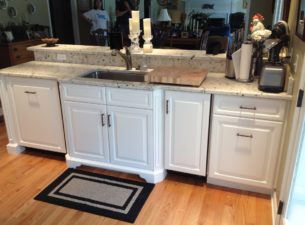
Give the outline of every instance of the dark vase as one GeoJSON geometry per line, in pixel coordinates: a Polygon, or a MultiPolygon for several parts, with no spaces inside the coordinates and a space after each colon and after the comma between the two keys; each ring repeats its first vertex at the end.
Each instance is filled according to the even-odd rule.
{"type": "Polygon", "coordinates": [[[256,57],[254,72],[254,76],[260,76],[261,74],[262,69],[263,65],[263,60],[262,56],[258,56],[260,57],[256,57]]]}
{"type": "Polygon", "coordinates": [[[263,43],[261,42],[256,42],[255,45],[256,50],[255,51],[255,63],[254,72],[254,76],[260,76],[261,74],[262,69],[263,65],[263,43]]]}

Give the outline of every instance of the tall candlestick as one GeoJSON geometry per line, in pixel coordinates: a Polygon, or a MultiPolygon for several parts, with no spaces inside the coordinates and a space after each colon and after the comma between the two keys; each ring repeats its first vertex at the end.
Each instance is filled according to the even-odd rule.
{"type": "Polygon", "coordinates": [[[140,31],[140,27],[139,20],[135,21],[135,20],[132,21],[133,27],[133,31],[135,32],[139,32],[140,31]]]}
{"type": "Polygon", "coordinates": [[[133,22],[132,18],[129,18],[129,32],[132,33],[133,31],[133,22]]]}
{"type": "Polygon", "coordinates": [[[149,37],[147,38],[151,37],[151,19],[149,18],[145,18],[147,19],[143,19],[144,29],[144,37],[149,37]]]}

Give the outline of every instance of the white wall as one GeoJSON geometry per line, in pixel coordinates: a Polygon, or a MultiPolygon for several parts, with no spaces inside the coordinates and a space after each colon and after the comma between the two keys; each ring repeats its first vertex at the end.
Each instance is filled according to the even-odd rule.
{"type": "Polygon", "coordinates": [[[7,25],[7,23],[12,22],[19,24],[23,21],[25,21],[31,24],[37,24],[51,27],[50,24],[47,0],[10,0],[12,1],[7,1],[9,6],[15,7],[17,11],[17,17],[11,19],[8,15],[7,10],[0,10],[0,21],[3,25],[7,25]],[[30,15],[27,11],[27,3],[31,3],[36,6],[36,11],[34,14],[30,15]]]}

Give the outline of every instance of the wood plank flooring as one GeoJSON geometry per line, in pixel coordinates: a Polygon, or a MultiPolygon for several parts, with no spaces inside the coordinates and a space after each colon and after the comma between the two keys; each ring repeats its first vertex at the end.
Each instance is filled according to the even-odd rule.
{"type": "MultiPolygon", "coordinates": [[[[271,202],[269,197],[242,191],[233,190],[206,185],[201,178],[175,173],[170,173],[165,181],[157,184],[143,208],[136,221],[135,224],[140,225],[272,225],[271,212],[271,202]]],[[[66,169],[64,156],[56,154],[34,150],[29,150],[19,155],[9,155],[6,150],[7,138],[4,124],[0,122],[0,225],[7,225],[86,225],[123,225],[127,223],[108,218],[66,208],[33,200],[34,196],[36,195],[66,169]]],[[[107,171],[99,169],[86,167],[80,167],[85,170],[137,180],[141,180],[138,176],[122,173],[107,171]]]]}

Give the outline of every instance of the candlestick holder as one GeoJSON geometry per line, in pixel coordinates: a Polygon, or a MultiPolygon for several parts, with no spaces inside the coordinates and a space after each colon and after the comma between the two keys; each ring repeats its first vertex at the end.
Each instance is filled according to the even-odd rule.
{"type": "Polygon", "coordinates": [[[131,52],[135,53],[136,52],[141,52],[141,48],[139,46],[139,36],[141,32],[140,30],[138,31],[130,31],[129,38],[131,40],[131,44],[130,48],[131,52]]]}
{"type": "Polygon", "coordinates": [[[153,51],[153,46],[151,42],[151,41],[153,38],[153,36],[145,36],[144,34],[143,40],[144,38],[145,42],[143,46],[143,53],[152,53],[153,51]]]}

